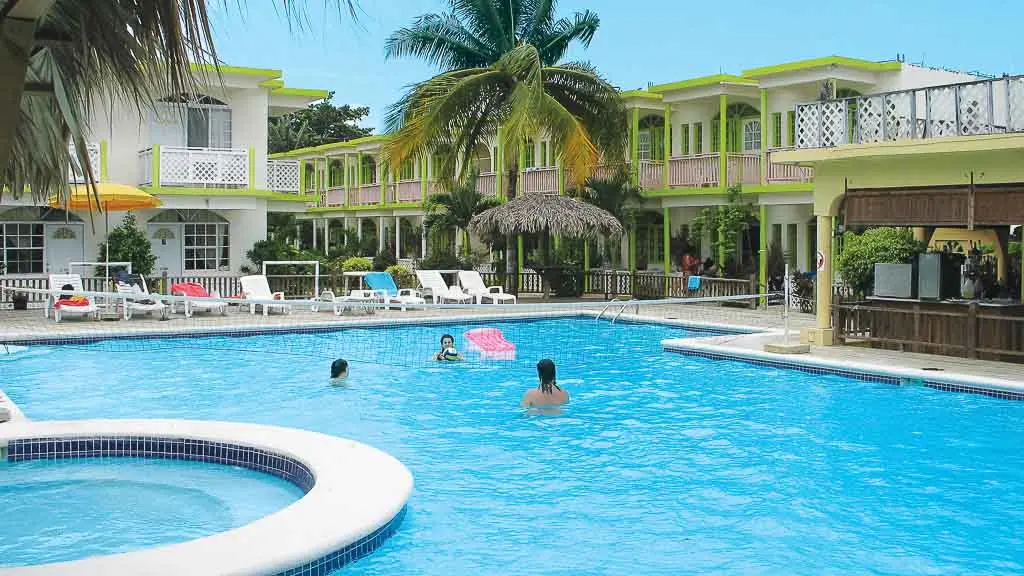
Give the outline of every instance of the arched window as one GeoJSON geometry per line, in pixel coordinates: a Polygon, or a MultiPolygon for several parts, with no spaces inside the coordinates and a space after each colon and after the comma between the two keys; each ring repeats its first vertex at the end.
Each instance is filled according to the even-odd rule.
{"type": "Polygon", "coordinates": [[[161,99],[150,121],[152,143],[164,146],[182,146],[202,148],[230,148],[232,139],[231,110],[224,101],[202,94],[182,94],[161,99]]]}
{"type": "Polygon", "coordinates": [[[183,271],[214,271],[230,265],[230,233],[228,220],[211,210],[165,210],[148,221],[154,223],[180,224],[183,249],[183,271]]]}

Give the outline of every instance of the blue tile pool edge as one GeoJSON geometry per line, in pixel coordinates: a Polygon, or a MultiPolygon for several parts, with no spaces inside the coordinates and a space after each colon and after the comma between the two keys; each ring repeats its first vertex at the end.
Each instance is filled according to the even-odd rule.
{"type": "Polygon", "coordinates": [[[977,394],[1007,400],[1024,400],[1024,392],[1006,390],[982,385],[940,381],[929,379],[923,375],[919,377],[889,374],[882,370],[865,367],[860,369],[832,367],[821,363],[757,357],[744,354],[739,351],[724,352],[674,346],[664,346],[665,351],[717,360],[727,360],[738,361],[756,365],[794,370],[806,373],[836,375],[856,380],[889,384],[898,386],[907,385],[919,385],[941,391],[977,394]]]}
{"type": "MultiPolygon", "coordinates": [[[[195,461],[237,466],[279,477],[308,493],[316,482],[315,475],[306,465],[294,458],[266,450],[238,444],[181,437],[135,436],[80,436],[82,437],[24,438],[9,441],[5,447],[0,447],[0,458],[12,462],[43,460],[115,457],[133,457],[195,461]]],[[[287,570],[275,573],[271,576],[323,576],[371,554],[396,532],[409,509],[407,503],[388,522],[366,535],[340,549],[287,570]]]]}

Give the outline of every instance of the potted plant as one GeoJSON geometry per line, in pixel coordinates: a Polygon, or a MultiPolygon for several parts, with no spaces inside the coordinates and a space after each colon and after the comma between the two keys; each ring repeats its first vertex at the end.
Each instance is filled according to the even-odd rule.
{"type": "Polygon", "coordinates": [[[12,294],[11,300],[14,310],[27,310],[28,304],[28,294],[21,292],[16,292],[12,294]]]}

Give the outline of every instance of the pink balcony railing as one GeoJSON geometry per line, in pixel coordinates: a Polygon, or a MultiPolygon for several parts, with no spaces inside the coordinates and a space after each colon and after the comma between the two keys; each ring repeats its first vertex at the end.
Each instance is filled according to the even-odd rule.
{"type": "Polygon", "coordinates": [[[346,190],[342,187],[332,187],[327,189],[327,190],[323,197],[323,206],[344,206],[347,200],[346,190]]]}
{"type": "Polygon", "coordinates": [[[478,174],[476,184],[478,193],[485,197],[496,197],[497,193],[496,184],[496,174],[493,172],[486,172],[478,174]]]}
{"type": "Polygon", "coordinates": [[[760,184],[760,156],[757,154],[737,154],[731,153],[727,155],[727,174],[729,185],[739,184],[748,185],[756,185],[760,184]]]}
{"type": "Polygon", "coordinates": [[[768,161],[769,159],[767,179],[769,183],[776,183],[793,182],[804,183],[813,181],[813,168],[806,167],[789,164],[784,164],[772,162],[772,155],[782,150],[774,150],[768,152],[768,161]]]}
{"type": "Polygon", "coordinates": [[[548,167],[546,168],[539,168],[529,169],[523,172],[522,175],[520,190],[527,193],[558,193],[558,170],[554,167],[548,167]]]}
{"type": "Polygon", "coordinates": [[[417,179],[413,180],[408,180],[397,182],[397,202],[419,202],[422,200],[421,193],[421,181],[417,179]]]}
{"type": "Polygon", "coordinates": [[[638,174],[640,186],[645,189],[657,189],[662,187],[662,179],[663,163],[660,161],[653,161],[645,160],[639,162],[639,174],[638,174]]]}
{"type": "Polygon", "coordinates": [[[711,153],[679,157],[674,157],[669,160],[669,187],[712,187],[718,185],[719,175],[719,157],[717,153],[711,153]]]}
{"type": "Polygon", "coordinates": [[[368,205],[379,204],[381,199],[380,192],[380,184],[367,184],[357,188],[353,188],[349,190],[349,205],[368,205]]]}

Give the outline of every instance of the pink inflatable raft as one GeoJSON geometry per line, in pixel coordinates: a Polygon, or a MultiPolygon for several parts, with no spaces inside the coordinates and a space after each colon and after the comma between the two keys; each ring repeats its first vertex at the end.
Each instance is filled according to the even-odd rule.
{"type": "Polygon", "coordinates": [[[470,349],[479,352],[482,358],[502,360],[514,360],[516,356],[516,350],[515,345],[505,339],[502,332],[496,328],[485,327],[473,329],[464,333],[470,349]]]}

